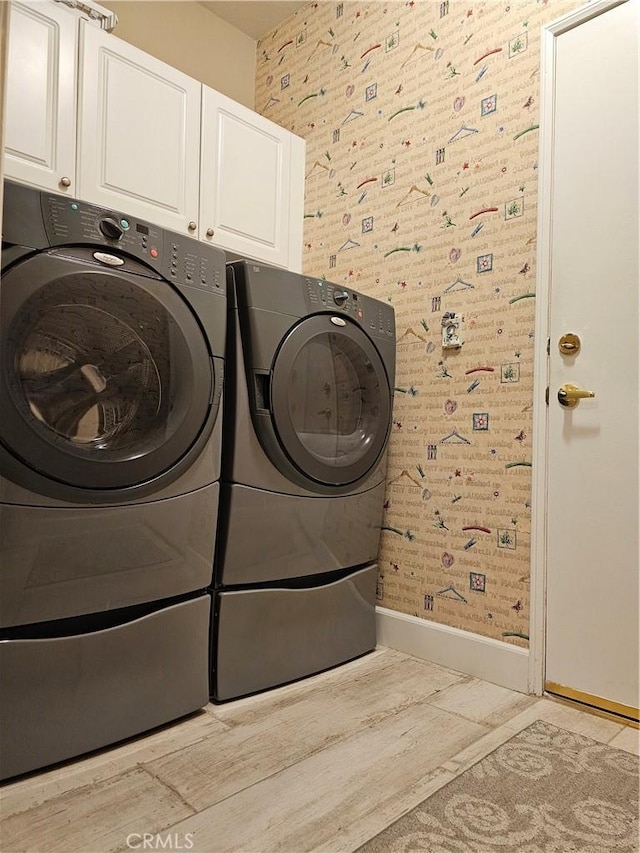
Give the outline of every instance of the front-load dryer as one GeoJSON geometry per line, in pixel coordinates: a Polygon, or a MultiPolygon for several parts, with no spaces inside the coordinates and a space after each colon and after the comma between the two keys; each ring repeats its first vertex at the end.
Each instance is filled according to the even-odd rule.
{"type": "Polygon", "coordinates": [[[4,196],[0,328],[0,773],[7,777],[98,748],[196,710],[208,702],[210,595],[218,503],[222,427],[221,406],[226,326],[225,256],[222,251],[116,211],[8,182],[4,196]]]}
{"type": "Polygon", "coordinates": [[[227,264],[230,307],[220,520],[216,550],[214,631],[212,643],[213,697],[227,699],[300,677],[363,654],[375,646],[375,595],[378,549],[385,488],[385,452],[391,426],[395,364],[395,326],[392,306],[330,282],[246,261],[227,264]]]}

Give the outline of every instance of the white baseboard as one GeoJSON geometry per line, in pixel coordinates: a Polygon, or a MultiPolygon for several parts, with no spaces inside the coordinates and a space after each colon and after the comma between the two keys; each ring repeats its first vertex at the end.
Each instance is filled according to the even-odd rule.
{"type": "Polygon", "coordinates": [[[524,693],[528,693],[529,663],[529,651],[513,645],[381,607],[376,607],[377,644],[404,652],[418,658],[524,693]]]}

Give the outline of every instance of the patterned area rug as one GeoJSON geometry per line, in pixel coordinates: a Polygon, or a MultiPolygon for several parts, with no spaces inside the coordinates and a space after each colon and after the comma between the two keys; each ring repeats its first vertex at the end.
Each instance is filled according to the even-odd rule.
{"type": "Polygon", "coordinates": [[[398,820],[360,848],[358,853],[413,853],[418,850],[439,853],[601,853],[639,850],[639,764],[636,756],[538,721],[515,736],[398,820]]]}

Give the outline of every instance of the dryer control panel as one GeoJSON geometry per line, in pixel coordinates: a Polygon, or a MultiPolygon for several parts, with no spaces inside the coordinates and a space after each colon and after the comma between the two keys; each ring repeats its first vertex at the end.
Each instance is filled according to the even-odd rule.
{"type": "Polygon", "coordinates": [[[236,283],[237,307],[241,310],[248,309],[301,318],[321,312],[330,312],[337,318],[347,316],[362,327],[372,337],[383,339],[390,344],[395,343],[395,319],[392,305],[335,283],[270,266],[245,260],[228,263],[236,283]]]}
{"type": "Polygon", "coordinates": [[[328,310],[346,314],[361,324],[371,335],[392,338],[395,333],[394,311],[391,306],[348,288],[324,280],[305,277],[308,303],[311,310],[328,310]]]}

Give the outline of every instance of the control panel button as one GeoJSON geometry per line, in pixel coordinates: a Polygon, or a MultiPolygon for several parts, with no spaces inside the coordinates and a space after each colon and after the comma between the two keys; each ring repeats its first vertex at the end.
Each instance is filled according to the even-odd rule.
{"type": "Polygon", "coordinates": [[[152,248],[151,247],[150,252],[151,257],[156,258],[158,257],[158,251],[156,248],[152,248]]]}

